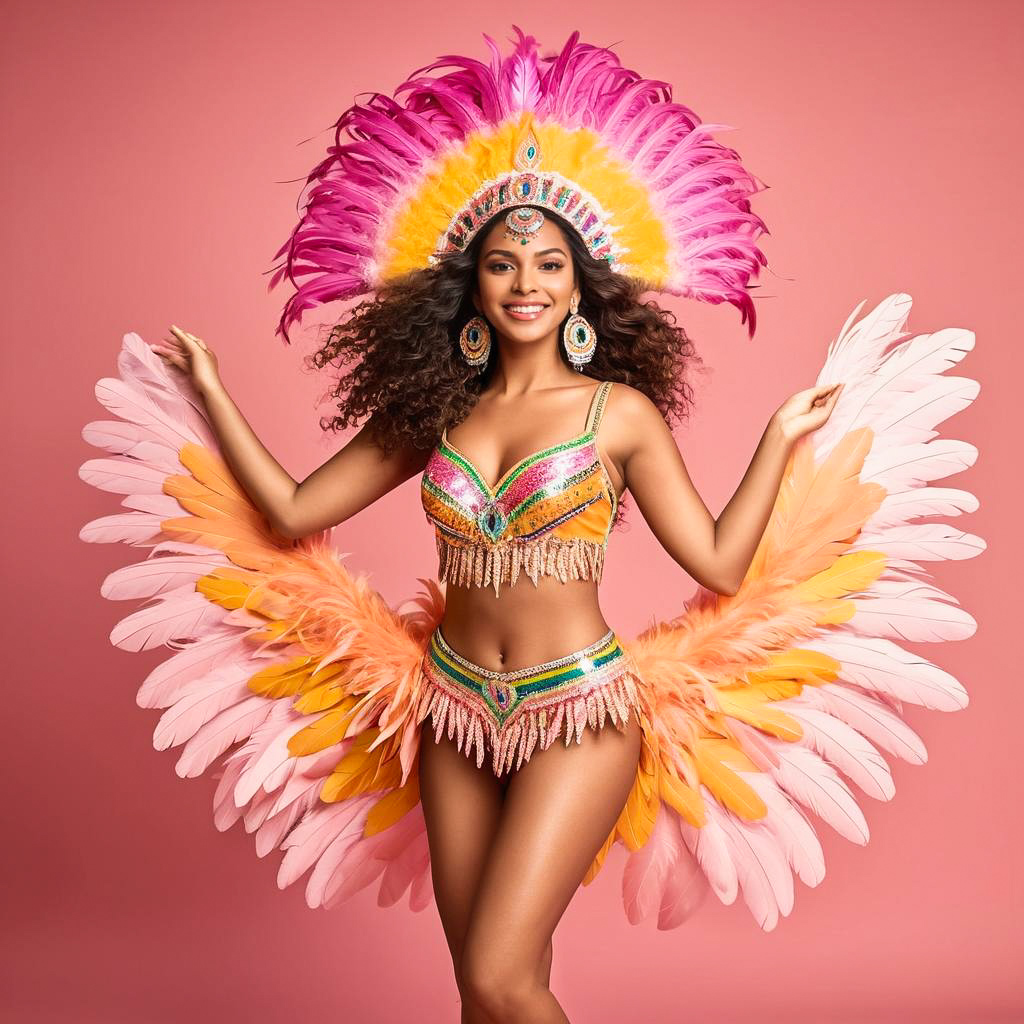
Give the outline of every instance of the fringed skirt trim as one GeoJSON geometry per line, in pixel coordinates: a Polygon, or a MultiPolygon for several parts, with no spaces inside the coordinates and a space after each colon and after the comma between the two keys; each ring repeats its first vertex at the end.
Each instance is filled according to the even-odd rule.
{"type": "Polygon", "coordinates": [[[561,734],[566,745],[581,741],[584,727],[603,728],[607,718],[622,732],[629,720],[629,711],[639,706],[641,681],[632,658],[623,648],[613,630],[588,647],[543,664],[506,672],[489,670],[466,659],[450,648],[438,628],[432,634],[422,664],[424,684],[416,718],[418,724],[430,715],[437,742],[445,732],[468,757],[475,746],[477,766],[482,766],[487,748],[491,753],[492,769],[497,777],[528,760],[534,749],[548,749],[561,734]]]}

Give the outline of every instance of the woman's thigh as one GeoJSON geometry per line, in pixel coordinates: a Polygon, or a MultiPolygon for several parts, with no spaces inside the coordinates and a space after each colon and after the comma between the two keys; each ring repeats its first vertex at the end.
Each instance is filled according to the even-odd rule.
{"type": "Polygon", "coordinates": [[[581,742],[565,746],[561,738],[546,750],[538,751],[510,778],[498,830],[482,873],[466,938],[462,967],[475,984],[501,985],[526,971],[537,971],[552,933],[592,862],[617,821],[634,783],[643,736],[635,714],[631,715],[624,733],[609,723],[599,730],[585,728],[581,742]]]}
{"type": "Polygon", "coordinates": [[[435,743],[433,729],[425,726],[421,736],[418,767],[421,804],[425,819],[435,898],[455,967],[458,973],[467,925],[479,882],[500,818],[506,782],[496,778],[487,759],[479,769],[475,761],[457,749],[455,742],[444,735],[435,743]]]}

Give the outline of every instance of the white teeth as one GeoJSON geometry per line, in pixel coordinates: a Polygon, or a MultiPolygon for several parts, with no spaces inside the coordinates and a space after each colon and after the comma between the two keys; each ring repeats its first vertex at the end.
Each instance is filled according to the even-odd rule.
{"type": "Polygon", "coordinates": [[[546,307],[542,306],[507,306],[506,308],[513,312],[526,313],[538,312],[546,307]]]}

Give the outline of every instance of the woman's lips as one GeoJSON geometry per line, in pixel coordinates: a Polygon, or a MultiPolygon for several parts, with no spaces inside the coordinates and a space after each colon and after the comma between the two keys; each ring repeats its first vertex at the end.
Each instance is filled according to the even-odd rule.
{"type": "MultiPolygon", "coordinates": [[[[535,311],[528,313],[514,311],[507,306],[504,306],[505,313],[514,319],[525,321],[530,321],[536,319],[545,312],[547,306],[543,306],[535,311]]],[[[523,303],[522,306],[529,306],[534,304],[523,303]]]]}

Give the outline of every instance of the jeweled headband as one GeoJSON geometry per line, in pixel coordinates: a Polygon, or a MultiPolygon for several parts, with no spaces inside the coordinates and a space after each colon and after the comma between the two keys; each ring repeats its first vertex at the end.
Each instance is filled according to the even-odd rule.
{"type": "Polygon", "coordinates": [[[345,111],[335,125],[335,145],[307,179],[308,192],[301,220],[275,258],[286,257],[274,270],[271,289],[286,276],[297,289],[285,305],[277,331],[288,341],[288,329],[308,309],[325,302],[355,298],[404,273],[425,268],[466,247],[482,226],[497,213],[528,205],[558,213],[577,231],[593,257],[606,260],[613,271],[639,279],[652,290],[737,306],[752,336],[757,327],[750,282],[768,262],[755,243],[766,226],[751,210],[748,198],[763,187],[742,165],[737,154],[711,139],[710,131],[728,126],[703,124],[691,110],[672,101],[671,87],[624,68],[612,50],[579,42],[575,31],[558,54],[540,58],[536,40],[517,29],[514,50],[506,59],[487,35],[491,65],[464,56],[447,56],[416,72],[389,97],[379,93],[345,111]],[[442,68],[456,69],[434,78],[426,74],[442,68]]]}

